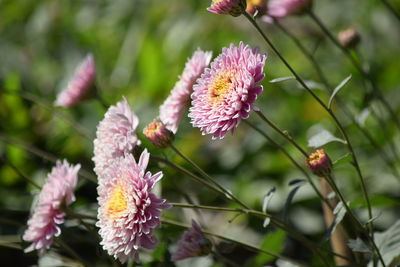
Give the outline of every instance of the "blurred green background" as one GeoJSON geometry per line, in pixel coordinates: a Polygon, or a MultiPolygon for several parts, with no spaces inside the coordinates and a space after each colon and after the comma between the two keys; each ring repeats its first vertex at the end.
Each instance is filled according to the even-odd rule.
{"type": "MultiPolygon", "coordinates": [[[[215,58],[225,46],[242,41],[270,54],[265,67],[264,92],[256,103],[261,110],[281,128],[287,130],[304,148],[313,132],[322,127],[341,137],[332,121],[313,99],[292,80],[270,84],[272,79],[291,75],[245,18],[217,15],[206,11],[210,1],[186,0],[171,0],[65,1],[1,0],[0,8],[0,245],[19,242],[36,189],[24,179],[24,175],[41,184],[57,158],[64,158],[73,163],[81,163],[84,170],[76,193],[77,200],[73,207],[89,214],[96,214],[96,184],[85,178],[94,176],[91,158],[96,127],[106,111],[95,98],[71,108],[54,108],[53,103],[58,92],[66,85],[76,66],[87,53],[93,53],[96,62],[97,82],[102,97],[110,106],[125,96],[140,120],[138,132],[144,146],[157,155],[164,155],[176,162],[190,168],[172,152],[157,150],[143,138],[141,131],[158,113],[158,108],[175,84],[187,59],[198,48],[212,51],[215,58]]],[[[283,154],[245,124],[241,124],[233,136],[229,134],[222,140],[212,141],[210,136],[201,136],[200,131],[191,127],[189,119],[184,118],[174,144],[241,199],[255,209],[261,209],[263,197],[274,185],[278,188],[270,206],[270,212],[282,213],[286,198],[291,189],[288,181],[305,178],[283,154]]],[[[363,66],[368,69],[399,117],[400,91],[400,22],[377,0],[315,1],[314,10],[334,34],[351,26],[357,29],[363,38],[358,51],[363,66]]],[[[390,148],[400,149],[400,134],[378,101],[365,101],[368,97],[362,78],[338,49],[332,45],[309,17],[285,18],[281,23],[297,37],[316,58],[333,88],[351,73],[353,79],[338,93],[356,117],[366,113],[365,126],[382,149],[386,151],[397,170],[400,164],[390,148]],[[372,111],[382,118],[384,128],[372,115],[372,111]]],[[[384,230],[399,218],[400,180],[384,163],[376,150],[336,105],[335,111],[346,126],[359,158],[377,218],[375,222],[377,230],[384,230]]],[[[272,228],[262,228],[262,220],[226,213],[204,212],[198,213],[174,208],[164,213],[166,217],[188,222],[194,217],[212,231],[312,262],[312,254],[302,252],[294,241],[286,242],[285,234],[272,228]]],[[[163,170],[162,195],[171,202],[186,202],[188,197],[196,203],[219,206],[235,206],[165,166],[152,165],[151,171],[163,170]]],[[[289,210],[288,220],[296,229],[320,241],[325,231],[319,200],[308,184],[300,188],[289,210]]],[[[275,26],[260,22],[261,26],[294,68],[304,79],[314,83],[315,91],[324,101],[328,101],[329,93],[322,89],[317,75],[311,64],[290,39],[275,26]]],[[[111,264],[90,234],[80,229],[72,219],[63,229],[65,241],[82,253],[82,257],[98,264],[111,264]]],[[[347,159],[335,167],[335,176],[341,189],[362,218],[367,218],[359,184],[355,172],[347,159]]],[[[167,245],[175,243],[182,230],[164,225],[158,233],[161,244],[155,252],[142,252],[142,262],[155,265],[166,260],[173,249],[167,245]]],[[[221,251],[242,265],[257,266],[268,263],[271,259],[227,244],[220,244],[221,251]]],[[[5,245],[0,248],[0,255],[7,267],[33,264],[38,260],[35,253],[25,254],[20,250],[5,245]]],[[[249,120],[270,134],[303,165],[304,158],[253,114],[249,120]]],[[[347,149],[343,143],[334,142],[324,146],[334,161],[346,155],[347,149]]],[[[224,266],[209,257],[190,261],[194,266],[224,266]]],[[[60,257],[56,249],[52,259],[42,258],[42,266],[60,257]]],[[[392,4],[400,11],[400,1],[392,4]]]]}

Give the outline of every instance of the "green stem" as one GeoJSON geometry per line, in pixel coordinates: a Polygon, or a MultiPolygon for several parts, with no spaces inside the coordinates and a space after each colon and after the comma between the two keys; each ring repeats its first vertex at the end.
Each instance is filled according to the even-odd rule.
{"type": "Polygon", "coordinates": [[[400,23],[400,15],[390,3],[386,0],[381,0],[383,3],[389,10],[399,21],[400,23]]]}
{"type": "Polygon", "coordinates": [[[302,155],[306,158],[308,158],[308,155],[306,151],[286,132],[285,132],[282,130],[271,121],[260,111],[255,111],[256,114],[265,122],[278,133],[288,141],[295,146],[302,155]]]}
{"type": "MultiPolygon", "coordinates": [[[[187,175],[187,176],[191,178],[195,181],[220,194],[221,194],[226,197],[225,193],[221,191],[208,182],[201,178],[184,168],[166,159],[151,155],[151,159],[155,161],[160,162],[166,164],[180,172],[187,175]]],[[[227,199],[231,200],[230,198],[227,199]]]]}
{"type": "Polygon", "coordinates": [[[182,153],[172,144],[170,144],[169,147],[183,159],[189,163],[191,165],[206,179],[214,185],[220,190],[229,198],[234,201],[241,206],[247,209],[250,209],[247,205],[234,196],[230,191],[226,189],[210,176],[195,163],[189,158],[182,153]]]}

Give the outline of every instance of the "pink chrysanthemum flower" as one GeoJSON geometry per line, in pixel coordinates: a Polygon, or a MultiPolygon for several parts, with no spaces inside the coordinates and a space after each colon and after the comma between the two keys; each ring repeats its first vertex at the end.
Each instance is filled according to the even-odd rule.
{"type": "Polygon", "coordinates": [[[116,159],[112,166],[105,171],[106,181],[98,186],[98,200],[99,204],[98,215],[98,222],[95,224],[100,228],[99,233],[102,239],[101,244],[108,253],[123,262],[130,258],[138,259],[138,247],[150,249],[155,248],[157,241],[153,234],[153,229],[160,225],[160,220],[161,210],[171,207],[164,200],[159,198],[151,192],[156,182],[162,178],[162,172],[159,172],[154,175],[146,171],[150,155],[145,149],[141,154],[138,164],[130,153],[124,157],[116,159]]]}
{"type": "Polygon", "coordinates": [[[178,243],[178,247],[175,253],[172,255],[171,260],[174,261],[182,260],[187,258],[201,256],[206,255],[211,252],[212,245],[210,241],[206,238],[201,230],[200,226],[192,219],[192,228],[184,232],[182,239],[178,243]]]}
{"type": "Polygon", "coordinates": [[[106,113],[104,118],[97,127],[96,138],[94,141],[94,155],[93,160],[95,164],[95,168],[94,169],[99,178],[102,179],[102,174],[106,168],[110,165],[111,162],[117,158],[122,157],[127,153],[131,152],[135,146],[140,145],[140,143],[135,132],[139,122],[138,118],[130,108],[127,101],[124,97],[123,100],[117,103],[115,106],[111,106],[106,113]]]}
{"type": "Polygon", "coordinates": [[[190,109],[189,116],[194,127],[199,127],[203,135],[208,134],[212,134],[213,139],[224,137],[228,131],[233,132],[240,122],[240,120],[248,118],[250,110],[257,109],[253,104],[264,88],[259,84],[264,77],[263,69],[267,55],[265,54],[260,54],[258,48],[252,48],[240,42],[238,47],[231,44],[229,48],[223,48],[222,53],[211,64],[211,68],[206,68],[204,72],[193,87],[194,92],[191,96],[192,100],[192,106],[190,109]]]}
{"type": "Polygon", "coordinates": [[[67,88],[60,92],[55,102],[55,106],[69,107],[74,105],[81,101],[90,95],[92,87],[94,87],[96,72],[93,56],[90,53],[80,64],[76,69],[74,74],[72,78],[69,82],[67,88]]]}
{"type": "Polygon", "coordinates": [[[193,85],[200,76],[203,71],[209,64],[212,56],[212,52],[205,52],[199,49],[193,53],[193,55],[187,62],[184,69],[179,81],[176,83],[169,96],[160,107],[159,114],[160,120],[165,124],[168,129],[174,133],[176,133],[180,122],[189,104],[190,100],[190,95],[193,90],[193,85]]]}
{"type": "Polygon", "coordinates": [[[268,5],[268,15],[273,18],[278,19],[288,16],[293,15],[298,15],[302,14],[310,9],[312,5],[312,0],[269,0],[268,5]]]}
{"type": "Polygon", "coordinates": [[[246,0],[212,0],[211,5],[207,10],[213,13],[218,14],[229,14],[236,17],[240,15],[245,11],[246,7],[246,0]]]}
{"type": "Polygon", "coordinates": [[[41,191],[32,216],[28,221],[28,227],[23,236],[23,240],[33,243],[25,249],[25,252],[29,252],[36,249],[42,254],[48,250],[53,242],[53,238],[59,236],[61,231],[58,225],[63,223],[65,214],[62,210],[62,206],[71,204],[75,199],[73,192],[77,182],[77,175],[80,168],[79,164],[74,166],[69,164],[65,159],[62,163],[57,160],[56,165],[48,176],[46,182],[41,191]]]}

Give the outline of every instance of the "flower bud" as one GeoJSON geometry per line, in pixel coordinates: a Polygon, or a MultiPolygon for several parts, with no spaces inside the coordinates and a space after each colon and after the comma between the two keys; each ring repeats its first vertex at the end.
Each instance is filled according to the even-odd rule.
{"type": "Polygon", "coordinates": [[[162,122],[155,120],[152,122],[144,128],[143,133],[150,141],[152,143],[156,146],[159,147],[165,147],[169,145],[173,139],[174,136],[172,132],[166,128],[166,127],[162,122]]]}
{"type": "Polygon", "coordinates": [[[316,175],[322,177],[324,177],[330,174],[332,169],[332,164],[330,159],[326,153],[323,149],[318,149],[320,150],[317,150],[308,157],[307,161],[307,165],[310,170],[316,175]]]}
{"type": "Polygon", "coordinates": [[[213,13],[218,14],[229,14],[235,17],[240,16],[246,9],[246,0],[212,0],[211,5],[207,10],[213,13]]]}
{"type": "Polygon", "coordinates": [[[361,38],[359,34],[355,29],[351,28],[345,30],[340,32],[338,36],[339,41],[342,46],[348,49],[352,49],[356,47],[359,43],[361,40],[361,38]]]}
{"type": "Polygon", "coordinates": [[[267,1],[265,0],[247,0],[247,3],[246,12],[252,15],[253,15],[258,11],[257,15],[265,15],[267,10],[267,1]]]}
{"type": "Polygon", "coordinates": [[[288,16],[295,15],[301,15],[311,10],[313,2],[312,0],[269,0],[268,5],[268,15],[273,18],[276,19],[280,19],[288,16]]]}

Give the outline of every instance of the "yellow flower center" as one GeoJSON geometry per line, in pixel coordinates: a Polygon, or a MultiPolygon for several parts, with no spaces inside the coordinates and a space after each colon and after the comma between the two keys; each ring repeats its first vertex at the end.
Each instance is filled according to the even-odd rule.
{"type": "Polygon", "coordinates": [[[117,185],[113,190],[109,199],[106,205],[106,213],[109,217],[114,218],[118,217],[119,214],[127,209],[128,203],[125,196],[125,192],[121,185],[117,185]]]}
{"type": "Polygon", "coordinates": [[[143,132],[145,136],[151,136],[156,132],[160,131],[162,124],[160,122],[154,121],[149,124],[149,125],[144,128],[143,132]]]}
{"type": "Polygon", "coordinates": [[[321,159],[325,156],[325,154],[324,150],[317,150],[316,152],[312,153],[309,157],[308,162],[312,165],[318,164],[321,159]]]}
{"type": "Polygon", "coordinates": [[[231,72],[222,71],[222,72],[218,74],[211,85],[209,89],[209,101],[214,104],[221,102],[224,98],[225,94],[229,92],[231,88],[232,81],[233,75],[231,72]]]}

